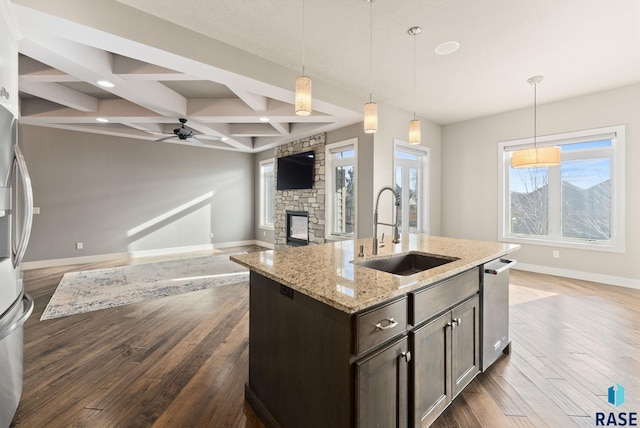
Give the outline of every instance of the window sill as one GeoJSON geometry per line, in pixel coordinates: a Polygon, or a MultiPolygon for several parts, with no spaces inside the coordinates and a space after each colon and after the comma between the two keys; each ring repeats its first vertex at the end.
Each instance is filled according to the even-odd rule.
{"type": "Polygon", "coordinates": [[[582,242],[558,241],[547,239],[539,239],[527,237],[511,236],[503,236],[498,239],[501,242],[522,244],[562,248],[568,248],[581,250],[605,252],[618,253],[624,253],[625,251],[624,244],[616,245],[608,243],[582,242]]]}
{"type": "Polygon", "coordinates": [[[261,225],[260,224],[259,229],[264,230],[268,230],[272,231],[274,230],[274,226],[269,226],[261,225]]]}
{"type": "Polygon", "coordinates": [[[325,238],[326,241],[333,242],[345,241],[354,239],[354,235],[350,235],[326,235],[325,238]]]}

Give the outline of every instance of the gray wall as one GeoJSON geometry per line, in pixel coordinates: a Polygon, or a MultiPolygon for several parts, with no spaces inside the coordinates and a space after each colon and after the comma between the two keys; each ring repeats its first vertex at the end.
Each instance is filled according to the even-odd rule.
{"type": "MultiPolygon", "coordinates": [[[[617,125],[626,125],[626,250],[625,254],[564,248],[560,248],[560,258],[552,258],[553,246],[525,245],[513,256],[522,263],[544,268],[547,272],[599,281],[640,287],[640,194],[637,189],[640,177],[640,139],[640,84],[538,106],[538,136],[617,125]]],[[[447,236],[494,241],[497,237],[498,184],[497,142],[529,137],[532,133],[533,107],[443,127],[442,198],[442,221],[443,233],[447,236]]]]}
{"type": "Polygon", "coordinates": [[[26,255],[26,261],[34,261],[193,246],[249,240],[254,239],[253,155],[233,152],[192,147],[30,126],[20,128],[20,140],[31,176],[36,207],[40,207],[42,213],[34,216],[32,236],[26,255]],[[84,243],[84,250],[75,250],[76,241],[84,243]],[[215,238],[208,238],[211,231],[215,238]]]}

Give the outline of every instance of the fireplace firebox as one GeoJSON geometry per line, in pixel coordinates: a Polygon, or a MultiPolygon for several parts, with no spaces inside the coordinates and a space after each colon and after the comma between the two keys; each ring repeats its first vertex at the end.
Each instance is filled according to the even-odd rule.
{"type": "Polygon", "coordinates": [[[309,213],[306,211],[286,211],[286,245],[299,246],[308,245],[309,241],[309,213]]]}

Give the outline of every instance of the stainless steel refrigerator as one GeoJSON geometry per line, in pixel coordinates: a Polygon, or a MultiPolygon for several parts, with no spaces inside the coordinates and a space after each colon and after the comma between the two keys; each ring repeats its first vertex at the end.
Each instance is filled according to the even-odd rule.
{"type": "Polygon", "coordinates": [[[17,409],[22,391],[23,377],[23,325],[33,310],[33,300],[28,294],[24,293],[20,263],[24,255],[30,234],[33,210],[33,199],[30,180],[24,159],[17,144],[17,119],[4,107],[0,105],[0,428],[9,426],[17,409]]]}

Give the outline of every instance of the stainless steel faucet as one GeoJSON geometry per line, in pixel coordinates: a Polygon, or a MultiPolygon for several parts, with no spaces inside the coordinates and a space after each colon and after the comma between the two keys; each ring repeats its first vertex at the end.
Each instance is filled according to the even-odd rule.
{"type": "Polygon", "coordinates": [[[400,243],[399,224],[399,218],[400,197],[398,193],[393,188],[389,186],[385,186],[378,192],[375,203],[373,220],[374,226],[373,235],[373,243],[372,254],[377,256],[378,252],[378,247],[377,228],[378,224],[385,225],[393,227],[393,236],[392,243],[400,243]],[[395,223],[392,224],[388,223],[378,222],[378,210],[379,200],[381,195],[386,189],[392,192],[394,196],[395,212],[395,223]]]}

